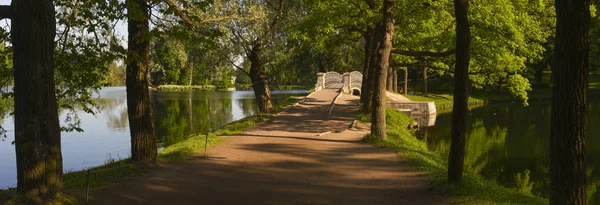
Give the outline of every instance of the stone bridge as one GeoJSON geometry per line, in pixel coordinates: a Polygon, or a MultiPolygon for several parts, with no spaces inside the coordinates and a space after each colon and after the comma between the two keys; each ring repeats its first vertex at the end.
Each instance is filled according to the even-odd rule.
{"type": "Polygon", "coordinates": [[[349,72],[341,74],[336,72],[330,71],[332,72],[323,73],[321,72],[317,73],[317,84],[315,89],[316,91],[324,89],[341,89],[343,93],[349,94],[356,95],[360,96],[361,92],[362,80],[363,74],[357,71],[349,72]]]}
{"type": "MultiPolygon", "coordinates": [[[[403,96],[396,93],[387,92],[387,101],[386,103],[387,107],[401,111],[415,118],[421,126],[432,126],[435,124],[436,108],[434,102],[418,102],[412,101],[403,96]]],[[[336,72],[331,71],[324,73],[321,72],[317,73],[317,83],[315,89],[315,91],[330,89],[342,91],[339,94],[348,94],[360,96],[362,84],[362,73],[355,71],[341,74],[336,72]]]]}

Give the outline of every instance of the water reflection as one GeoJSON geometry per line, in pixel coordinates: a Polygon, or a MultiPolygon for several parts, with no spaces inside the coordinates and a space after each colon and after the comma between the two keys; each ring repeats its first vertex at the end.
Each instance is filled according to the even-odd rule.
{"type": "MultiPolygon", "coordinates": [[[[466,143],[465,165],[470,171],[487,179],[497,181],[504,186],[516,189],[524,193],[548,197],[550,187],[549,172],[550,106],[550,102],[536,102],[527,107],[517,104],[492,105],[474,109],[469,114],[466,143]]],[[[592,126],[600,123],[600,104],[598,100],[593,100],[590,104],[590,112],[588,121],[589,129],[589,136],[586,143],[588,184],[588,197],[591,202],[600,203],[596,198],[600,197],[598,190],[600,179],[600,162],[594,158],[600,155],[600,139],[596,136],[600,135],[600,126],[592,126]]],[[[429,149],[447,156],[449,152],[451,124],[451,114],[442,114],[437,117],[435,126],[421,129],[417,135],[427,142],[429,149]]]]}
{"type": "MultiPolygon", "coordinates": [[[[155,130],[160,147],[168,146],[188,138],[194,133],[206,133],[209,129],[213,130],[233,121],[256,114],[256,106],[253,91],[235,91],[233,92],[151,92],[150,96],[155,130]]],[[[102,88],[97,100],[100,111],[96,116],[80,111],[77,112],[81,121],[82,133],[74,132],[62,133],[63,166],[65,170],[79,170],[100,165],[111,159],[126,158],[130,153],[130,140],[125,87],[102,88]]],[[[0,141],[0,189],[16,186],[16,169],[14,147],[11,143],[14,139],[12,133],[8,131],[6,141],[0,141]]],[[[12,112],[12,101],[4,102],[0,100],[0,123],[6,130],[12,130],[14,126],[12,118],[9,114],[12,112]]],[[[285,99],[290,95],[306,94],[308,91],[296,90],[290,91],[274,91],[272,96],[275,103],[285,99]]],[[[60,114],[61,123],[64,123],[67,113],[63,110],[60,114]]]]}

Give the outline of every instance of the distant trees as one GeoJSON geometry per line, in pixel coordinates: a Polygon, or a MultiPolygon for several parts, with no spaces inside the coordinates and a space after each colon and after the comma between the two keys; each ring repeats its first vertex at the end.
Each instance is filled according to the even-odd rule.
{"type": "Polygon", "coordinates": [[[586,128],[587,108],[588,110],[587,96],[589,72],[589,63],[590,41],[589,37],[590,27],[590,6],[588,0],[556,0],[556,36],[554,49],[553,80],[553,88],[551,124],[550,159],[550,171],[551,185],[550,204],[586,204],[586,175],[585,152],[585,142],[588,132],[586,128]]]}

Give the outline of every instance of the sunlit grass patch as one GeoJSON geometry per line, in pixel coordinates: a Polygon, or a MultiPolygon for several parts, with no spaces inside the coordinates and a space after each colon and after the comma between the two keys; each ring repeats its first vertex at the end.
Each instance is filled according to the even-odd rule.
{"type": "MultiPolygon", "coordinates": [[[[452,110],[453,102],[453,96],[450,94],[429,94],[429,96],[427,97],[419,95],[403,95],[407,98],[412,101],[423,102],[434,102],[438,113],[450,112],[452,110]]],[[[474,106],[478,105],[482,105],[486,103],[486,101],[481,98],[475,97],[470,97],[469,100],[469,105],[474,106]]]]}

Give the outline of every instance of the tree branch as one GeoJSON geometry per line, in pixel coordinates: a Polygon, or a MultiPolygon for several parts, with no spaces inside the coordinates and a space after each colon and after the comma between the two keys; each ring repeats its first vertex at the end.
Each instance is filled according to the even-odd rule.
{"type": "Polygon", "coordinates": [[[173,8],[178,16],[185,22],[190,25],[193,25],[194,23],[189,17],[187,14],[185,14],[183,10],[172,0],[165,0],[165,2],[169,7],[173,8]]]}
{"type": "Polygon", "coordinates": [[[237,65],[227,57],[226,59],[235,67],[243,72],[249,76],[250,76],[250,73],[241,67],[237,65]]]}
{"type": "Polygon", "coordinates": [[[0,5],[0,19],[1,19],[10,18],[8,19],[12,18],[12,10],[11,6],[7,5],[0,5]]]}
{"type": "Polygon", "coordinates": [[[197,23],[202,24],[207,23],[220,21],[225,20],[253,20],[257,18],[251,17],[247,17],[229,16],[222,16],[224,17],[219,17],[206,19],[202,20],[199,22],[197,23]]]}
{"type": "Polygon", "coordinates": [[[419,51],[414,51],[400,50],[396,48],[395,48],[390,52],[397,54],[408,56],[418,57],[422,57],[426,56],[431,57],[446,57],[452,55],[456,53],[456,50],[454,49],[443,52],[439,52],[419,51]]]}

